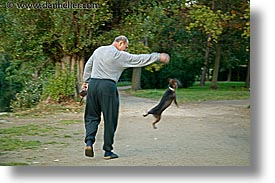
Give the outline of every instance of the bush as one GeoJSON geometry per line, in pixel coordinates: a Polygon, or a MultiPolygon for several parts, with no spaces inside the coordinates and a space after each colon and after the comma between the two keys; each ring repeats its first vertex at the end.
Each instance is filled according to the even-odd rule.
{"type": "Polygon", "coordinates": [[[22,91],[16,94],[16,95],[15,99],[11,101],[11,106],[10,106],[12,111],[18,110],[18,109],[22,110],[33,107],[34,106],[38,104],[40,100],[42,92],[42,84],[40,81],[36,80],[31,80],[27,82],[26,82],[24,87],[22,91]]]}
{"type": "Polygon", "coordinates": [[[50,97],[50,99],[51,99],[56,102],[62,102],[68,100],[69,98],[73,98],[76,84],[76,80],[75,79],[74,74],[71,73],[66,71],[62,71],[56,76],[53,75],[53,76],[49,78],[50,79],[46,81],[43,87],[42,98],[44,100],[50,97]]]}

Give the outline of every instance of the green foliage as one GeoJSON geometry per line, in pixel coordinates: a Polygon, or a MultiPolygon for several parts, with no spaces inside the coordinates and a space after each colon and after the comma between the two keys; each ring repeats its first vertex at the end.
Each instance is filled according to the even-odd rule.
{"type": "Polygon", "coordinates": [[[13,97],[17,91],[21,89],[21,85],[15,82],[10,82],[7,78],[6,70],[9,66],[10,64],[5,56],[6,55],[4,55],[0,53],[0,112],[3,111],[10,111],[10,101],[13,97]],[[16,85],[18,84],[19,86],[16,85]]]}
{"type": "Polygon", "coordinates": [[[27,82],[26,82],[24,87],[23,90],[16,94],[16,95],[15,99],[11,101],[11,105],[10,106],[12,111],[23,110],[29,108],[30,108],[36,105],[40,102],[40,98],[42,93],[42,85],[39,81],[35,80],[31,80],[27,82]]]}
{"type": "MultiPolygon", "coordinates": [[[[62,52],[66,54],[70,55],[74,53],[78,54],[85,50],[90,50],[90,47],[98,44],[98,39],[99,32],[102,32],[102,28],[106,26],[112,19],[112,13],[110,12],[110,8],[108,4],[102,0],[97,1],[93,1],[93,3],[99,4],[100,8],[93,8],[88,10],[82,9],[56,9],[48,11],[50,21],[52,21],[53,25],[49,34],[50,37],[53,37],[58,40],[58,46],[62,47],[62,52]]],[[[82,0],[77,0],[73,3],[82,3],[82,0]]]]}
{"type": "Polygon", "coordinates": [[[223,27],[224,22],[225,22],[233,18],[234,18],[235,14],[231,15],[233,16],[224,13],[223,14],[221,10],[218,10],[215,12],[208,7],[204,5],[194,5],[192,9],[189,13],[190,20],[194,20],[187,26],[186,27],[189,32],[193,29],[198,28],[202,30],[207,35],[211,35],[207,41],[211,41],[212,38],[214,42],[218,42],[220,35],[223,33],[224,29],[224,25],[223,27]]]}
{"type": "Polygon", "coordinates": [[[245,38],[249,39],[250,37],[250,9],[251,8],[247,7],[244,12],[243,16],[240,17],[241,19],[245,21],[245,26],[243,27],[243,31],[242,36],[245,38]]]}
{"type": "Polygon", "coordinates": [[[142,83],[142,88],[146,89],[149,88],[166,88],[168,85],[168,78],[176,78],[180,81],[182,85],[179,87],[183,87],[186,88],[192,86],[195,81],[195,77],[199,74],[199,65],[197,61],[198,60],[192,60],[192,58],[184,57],[182,53],[181,55],[179,52],[173,51],[171,56],[171,60],[169,64],[165,66],[159,71],[157,71],[151,72],[144,69],[143,71],[142,80],[141,85],[142,83]]]}
{"type": "Polygon", "coordinates": [[[167,15],[163,15],[163,19],[159,23],[166,26],[160,29],[156,35],[151,41],[149,45],[152,45],[152,49],[161,52],[165,52],[169,53],[171,57],[168,65],[160,64],[160,68],[144,68],[142,74],[141,87],[145,89],[148,88],[166,88],[168,84],[168,78],[175,78],[179,79],[182,83],[182,87],[190,87],[194,82],[197,75],[199,74],[202,61],[203,61],[203,56],[199,52],[198,48],[193,46],[191,34],[187,31],[184,26],[184,22],[182,22],[177,19],[169,19],[167,15]],[[159,42],[159,44],[155,44],[155,42],[159,42]]]}
{"type": "Polygon", "coordinates": [[[71,73],[67,71],[59,71],[61,72],[57,74],[57,76],[52,75],[45,83],[43,87],[42,95],[42,99],[44,100],[48,98],[48,97],[54,101],[57,102],[63,102],[67,100],[71,97],[71,99],[74,95],[74,89],[76,85],[75,77],[74,74],[71,73]]]}

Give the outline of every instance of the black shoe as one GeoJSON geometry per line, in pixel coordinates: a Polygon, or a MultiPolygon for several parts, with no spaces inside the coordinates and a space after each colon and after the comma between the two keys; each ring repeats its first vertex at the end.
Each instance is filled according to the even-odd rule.
{"type": "Polygon", "coordinates": [[[85,149],[85,156],[92,157],[94,157],[94,153],[93,148],[92,146],[86,146],[85,149]]]}
{"type": "Polygon", "coordinates": [[[104,159],[107,160],[118,158],[118,155],[112,152],[106,151],[105,150],[104,159]]]}

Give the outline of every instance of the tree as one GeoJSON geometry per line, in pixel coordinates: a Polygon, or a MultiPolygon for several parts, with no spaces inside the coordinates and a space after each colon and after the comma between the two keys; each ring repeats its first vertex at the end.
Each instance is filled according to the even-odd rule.
{"type": "MultiPolygon", "coordinates": [[[[132,8],[130,8],[131,14],[128,14],[123,22],[124,28],[123,26],[123,31],[127,34],[130,41],[129,52],[136,53],[149,53],[150,51],[148,44],[149,39],[152,39],[156,30],[155,26],[158,22],[160,18],[158,15],[161,15],[163,11],[160,7],[157,2],[139,1],[141,2],[131,2],[130,4],[132,8]]],[[[132,90],[136,91],[137,90],[141,89],[141,78],[142,68],[133,68],[132,81],[132,90]]],[[[147,67],[150,68],[159,67],[159,64],[153,64],[147,67]]]]}
{"type": "Polygon", "coordinates": [[[208,59],[210,46],[212,45],[211,41],[213,41],[216,45],[216,55],[214,71],[211,88],[213,89],[217,89],[217,81],[219,69],[221,54],[221,45],[220,41],[222,33],[224,32],[224,24],[231,19],[234,18],[235,14],[231,15],[227,13],[222,13],[222,11],[220,10],[214,11],[215,7],[214,1],[212,1],[212,9],[204,5],[193,5],[193,9],[189,12],[190,14],[190,18],[194,20],[195,21],[191,22],[187,28],[190,32],[190,30],[196,28],[200,28],[207,36],[207,43],[205,55],[205,61],[201,78],[201,84],[203,87],[204,83],[205,76],[206,70],[206,68],[208,64],[208,59]]]}
{"type": "MultiPolygon", "coordinates": [[[[102,45],[111,44],[115,36],[124,34],[130,39],[129,52],[133,53],[168,52],[171,56],[170,64],[166,65],[156,63],[144,68],[139,72],[134,72],[132,79],[137,81],[133,89],[137,89],[141,87],[148,87],[155,88],[166,87],[167,77],[176,77],[182,80],[184,87],[191,86],[199,76],[204,79],[208,69],[203,69],[204,73],[201,73],[201,67],[214,68],[214,76],[212,80],[214,88],[220,69],[228,70],[237,68],[241,65],[247,65],[249,70],[249,37],[250,33],[249,12],[249,0],[238,0],[220,1],[192,0],[180,1],[176,0],[154,1],[134,1],[98,0],[99,8],[87,9],[15,9],[0,8],[0,36],[4,38],[0,43],[0,54],[5,56],[4,62],[0,64],[1,68],[1,82],[10,86],[16,85],[16,92],[31,91],[28,81],[41,82],[42,86],[39,90],[44,91],[49,82],[54,82],[51,76],[58,78],[75,82],[75,89],[73,94],[67,92],[67,95],[77,95],[85,62],[96,48],[102,45]]],[[[249,72],[247,72],[247,83],[249,83],[249,72]]],[[[13,93],[9,98],[14,98],[16,93],[13,93]]],[[[75,3],[81,3],[81,0],[76,0],[75,3]]]]}
{"type": "MultiPolygon", "coordinates": [[[[241,15],[241,19],[244,20],[245,26],[243,26],[243,31],[242,35],[249,43],[250,33],[250,11],[249,6],[245,8],[245,12],[244,13],[242,17],[241,15]]],[[[250,61],[248,61],[247,71],[246,82],[246,86],[249,87],[250,85],[250,61]]],[[[249,54],[249,46],[247,46],[246,50],[249,54]]]]}
{"type": "MultiPolygon", "coordinates": [[[[6,69],[7,77],[21,83],[25,83],[30,79],[37,79],[40,74],[41,76],[41,71],[48,72],[47,68],[51,65],[55,67],[54,71],[50,71],[57,76],[60,71],[65,70],[70,70],[71,74],[75,76],[78,85],[81,81],[84,63],[84,56],[85,52],[90,52],[91,48],[96,47],[98,43],[102,38],[102,32],[105,28],[105,24],[111,21],[112,15],[109,11],[108,5],[103,1],[98,1],[100,4],[100,8],[88,9],[42,9],[5,9],[1,9],[1,35],[7,39],[1,42],[1,47],[4,53],[10,56],[10,66],[6,69]]],[[[76,92],[79,90],[75,86],[76,92]]]]}
{"type": "MultiPolygon", "coordinates": [[[[110,22],[112,18],[112,14],[109,10],[109,5],[102,1],[98,1],[100,4],[100,8],[84,9],[70,9],[62,10],[56,9],[49,12],[51,20],[55,22],[55,26],[50,30],[51,34],[51,37],[56,37],[57,41],[56,47],[52,47],[49,49],[54,49],[52,55],[62,55],[62,58],[58,60],[60,62],[61,70],[64,70],[65,64],[67,67],[72,73],[76,75],[77,83],[78,84],[76,92],[77,93],[82,82],[83,68],[84,68],[85,52],[90,52],[90,49],[95,47],[101,38],[99,36],[100,32],[104,31],[106,25],[110,22]],[[66,26],[62,26],[66,22],[66,26]],[[61,51],[58,47],[62,47],[61,51]]],[[[52,39],[50,39],[50,44],[52,39]]]]}

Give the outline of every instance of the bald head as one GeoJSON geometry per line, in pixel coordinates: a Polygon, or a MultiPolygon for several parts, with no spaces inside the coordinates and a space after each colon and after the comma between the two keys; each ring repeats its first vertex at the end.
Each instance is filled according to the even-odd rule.
{"type": "Polygon", "coordinates": [[[121,36],[116,37],[114,41],[114,42],[118,42],[122,41],[128,44],[129,44],[129,41],[127,37],[122,35],[119,35],[121,36]]]}
{"type": "Polygon", "coordinates": [[[114,46],[119,50],[122,51],[126,51],[126,50],[128,47],[129,42],[127,37],[122,35],[117,37],[116,37],[113,43],[111,44],[114,46]]]}

